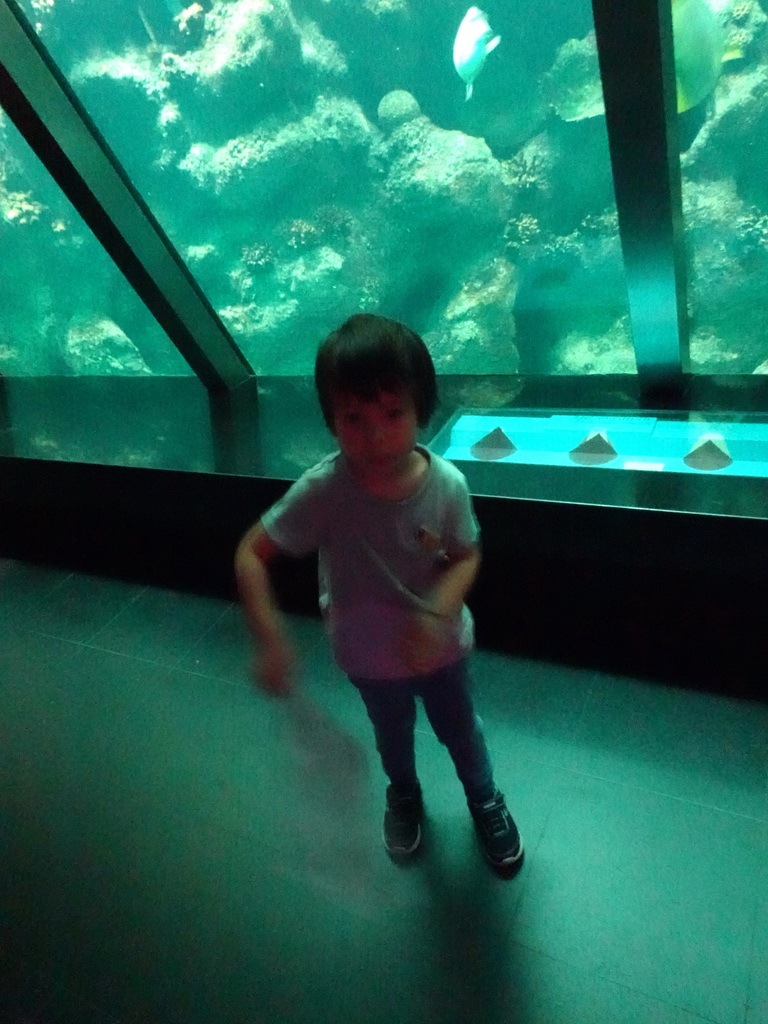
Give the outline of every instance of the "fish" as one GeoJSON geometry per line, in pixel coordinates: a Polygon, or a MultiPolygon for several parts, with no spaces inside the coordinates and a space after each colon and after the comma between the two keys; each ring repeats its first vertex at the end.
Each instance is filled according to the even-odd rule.
{"type": "Polygon", "coordinates": [[[466,84],[466,93],[465,100],[469,100],[473,93],[473,84],[483,67],[488,54],[496,48],[502,39],[499,35],[494,36],[485,13],[474,5],[468,9],[459,27],[453,46],[453,62],[459,76],[466,84]]]}
{"type": "Polygon", "coordinates": [[[672,10],[677,103],[678,113],[682,113],[692,108],[712,94],[719,79],[723,62],[742,57],[741,50],[733,49],[726,52],[724,30],[717,16],[707,0],[672,0],[672,10]]]}
{"type": "MultiPolygon", "coordinates": [[[[738,48],[726,50],[724,29],[708,0],[672,0],[672,14],[677,113],[681,114],[696,107],[711,96],[719,80],[723,63],[744,56],[738,48]]],[[[554,64],[543,80],[545,94],[560,117],[567,121],[575,121],[603,115],[604,109],[595,36],[593,30],[584,39],[567,41],[560,49],[554,64]]]]}

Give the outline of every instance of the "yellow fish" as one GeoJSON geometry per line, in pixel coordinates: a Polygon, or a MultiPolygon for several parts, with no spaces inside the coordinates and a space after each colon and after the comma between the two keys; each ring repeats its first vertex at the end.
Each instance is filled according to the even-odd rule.
{"type": "MultiPolygon", "coordinates": [[[[707,0],[672,0],[672,13],[677,105],[677,113],[683,113],[705,100],[714,90],[720,77],[723,62],[741,57],[740,50],[725,51],[725,31],[707,0]]],[[[592,31],[584,39],[567,41],[560,49],[554,64],[544,78],[545,93],[560,117],[567,121],[575,121],[602,115],[604,110],[595,37],[592,31]]]]}
{"type": "Polygon", "coordinates": [[[678,114],[690,109],[712,93],[719,79],[723,61],[742,56],[739,51],[725,52],[725,37],[723,28],[718,18],[706,0],[672,0],[672,13],[678,114]]]}

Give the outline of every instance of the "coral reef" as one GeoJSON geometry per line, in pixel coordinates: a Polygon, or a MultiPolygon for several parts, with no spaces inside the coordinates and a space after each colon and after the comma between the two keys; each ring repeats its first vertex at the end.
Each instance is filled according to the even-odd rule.
{"type": "Polygon", "coordinates": [[[192,25],[205,21],[205,13],[204,9],[200,3],[195,2],[180,12],[174,19],[182,33],[190,33],[192,25]]]}
{"type": "Polygon", "coordinates": [[[514,157],[503,163],[505,179],[514,188],[524,191],[534,189],[549,192],[546,163],[544,157],[538,153],[522,150],[514,157]]]}
{"type": "Polygon", "coordinates": [[[768,267],[767,227],[766,217],[760,209],[746,205],[739,195],[733,178],[712,181],[688,182],[683,194],[687,239],[690,253],[689,282],[692,310],[691,363],[699,372],[751,373],[764,358],[764,339],[768,330],[768,309],[764,297],[764,283],[768,267]]]}
{"type": "Polygon", "coordinates": [[[33,197],[32,192],[16,190],[8,185],[8,180],[16,178],[21,183],[24,179],[22,166],[14,160],[10,149],[7,144],[4,119],[0,113],[0,222],[19,225],[33,223],[39,219],[45,208],[43,204],[33,197]]]}
{"type": "Polygon", "coordinates": [[[549,71],[542,76],[542,90],[545,98],[562,120],[571,121],[600,116],[604,111],[604,107],[595,35],[591,30],[583,39],[568,39],[559,49],[556,59],[549,71]]]}
{"type": "Polygon", "coordinates": [[[288,224],[286,229],[287,245],[294,249],[305,249],[314,247],[320,244],[320,233],[316,225],[311,222],[304,219],[297,219],[292,221],[288,224]]]}
{"type": "Polygon", "coordinates": [[[70,372],[77,374],[134,375],[145,375],[151,372],[135,345],[121,329],[112,320],[100,315],[84,316],[80,315],[71,322],[63,341],[62,356],[70,372]]]}
{"type": "Polygon", "coordinates": [[[457,226],[453,250],[459,249],[465,254],[488,245],[487,229],[497,230],[503,225],[511,200],[503,181],[501,166],[483,140],[440,128],[423,117],[403,124],[393,131],[386,154],[388,165],[381,198],[397,216],[412,218],[422,233],[439,225],[443,230],[450,222],[457,226]]]}
{"type": "Polygon", "coordinates": [[[586,215],[580,224],[578,230],[580,234],[587,237],[598,236],[618,236],[618,212],[614,209],[607,209],[600,213],[591,213],[586,215]]]}
{"type": "Polygon", "coordinates": [[[636,364],[629,326],[628,318],[622,317],[614,323],[606,333],[599,336],[591,332],[586,334],[571,332],[564,335],[555,347],[552,372],[560,374],[619,374],[636,372],[636,364]]]}
{"type": "MultiPolygon", "coordinates": [[[[503,59],[487,65],[482,89],[469,105],[449,60],[447,5],[389,0],[223,0],[135,5],[21,0],[53,49],[79,95],[254,366],[264,372],[309,373],[317,339],[354,308],[385,309],[407,320],[428,337],[441,372],[628,372],[633,369],[620,248],[593,34],[563,8],[554,27],[545,4],[522,23],[513,13],[499,12],[503,59]]],[[[757,141],[768,136],[768,20],[758,0],[717,4],[728,45],[738,44],[743,56],[725,64],[694,141],[681,158],[692,311],[691,353],[695,368],[726,372],[763,372],[768,321],[762,285],[768,272],[768,187],[757,141]]],[[[0,168],[0,228],[13,233],[18,276],[36,279],[34,253],[41,248],[66,258],[65,269],[26,310],[41,341],[33,353],[22,354],[13,333],[0,340],[2,363],[51,372],[157,372],[153,358],[134,344],[111,297],[103,313],[72,321],[71,270],[86,260],[89,243],[67,207],[38,190],[39,172],[24,154],[12,169],[4,154],[0,168]]],[[[88,281],[86,309],[100,308],[88,281]]],[[[9,151],[10,137],[0,119],[0,143],[9,151]]]]}
{"type": "Polygon", "coordinates": [[[738,0],[740,1],[734,4],[731,13],[732,20],[739,24],[746,22],[752,12],[753,4],[748,1],[750,0],[738,0]]]}
{"type": "Polygon", "coordinates": [[[319,96],[310,114],[296,120],[289,120],[277,128],[273,127],[230,139],[224,146],[216,148],[204,142],[194,143],[178,165],[180,170],[187,173],[199,188],[217,195],[227,207],[248,210],[252,215],[258,211],[268,212],[278,197],[288,195],[294,189],[304,193],[310,180],[316,199],[324,198],[338,202],[340,194],[357,191],[366,176],[369,156],[376,139],[376,130],[365,118],[359,106],[350,99],[319,96]]]}
{"type": "MultiPolygon", "coordinates": [[[[284,73],[287,69],[284,62],[287,56],[301,67],[313,66],[327,74],[343,73],[346,67],[343,55],[336,45],[324,36],[315,22],[295,16],[290,4],[283,0],[217,0],[204,16],[205,32],[202,47],[184,55],[166,54],[168,66],[182,74],[194,76],[203,83],[215,85],[222,76],[230,76],[240,69],[259,65],[266,73],[278,65],[284,73]]],[[[185,24],[188,28],[190,18],[186,17],[185,24]]]]}
{"type": "Polygon", "coordinates": [[[418,102],[412,94],[404,90],[395,90],[386,94],[379,103],[377,110],[378,122],[384,131],[389,132],[400,125],[413,120],[421,115],[421,109],[418,102]]]}
{"type": "Polygon", "coordinates": [[[349,210],[337,205],[324,205],[315,211],[314,222],[321,236],[325,240],[349,242],[355,231],[355,219],[349,210]]]}
{"type": "Polygon", "coordinates": [[[766,15],[757,0],[738,0],[723,12],[726,43],[726,49],[730,51],[739,50],[742,57],[748,56],[754,43],[759,41],[764,34],[766,23],[766,15]]]}
{"type": "Polygon", "coordinates": [[[529,214],[519,214],[508,221],[504,228],[503,237],[507,251],[514,253],[539,240],[542,232],[537,218],[529,214]]]}
{"type": "Polygon", "coordinates": [[[406,13],[408,9],[407,0],[364,0],[363,6],[377,16],[406,13]]]}
{"type": "Polygon", "coordinates": [[[519,369],[514,308],[517,291],[517,272],[513,264],[502,258],[480,260],[471,270],[467,278],[430,317],[424,337],[433,355],[438,373],[465,374],[475,372],[482,365],[484,373],[515,373],[519,369]]]}
{"type": "Polygon", "coordinates": [[[44,209],[43,205],[32,198],[31,193],[27,192],[9,191],[0,180],[0,213],[5,221],[10,223],[25,224],[37,221],[44,209]]]}
{"type": "Polygon", "coordinates": [[[275,254],[269,245],[263,243],[256,242],[243,247],[241,252],[242,260],[245,265],[253,270],[264,270],[269,269],[274,265],[275,259],[275,254]]]}

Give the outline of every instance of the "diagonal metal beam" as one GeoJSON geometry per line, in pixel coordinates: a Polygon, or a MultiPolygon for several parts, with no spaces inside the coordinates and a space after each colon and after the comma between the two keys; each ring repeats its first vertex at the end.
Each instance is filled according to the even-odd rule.
{"type": "Polygon", "coordinates": [[[688,368],[688,320],[672,26],[670,0],[592,0],[620,231],[629,298],[630,317],[641,390],[678,389],[688,368]]]}
{"type": "Polygon", "coordinates": [[[13,0],[0,0],[0,103],[198,377],[208,389],[233,389],[254,375],[234,341],[69,86],[13,0]]]}

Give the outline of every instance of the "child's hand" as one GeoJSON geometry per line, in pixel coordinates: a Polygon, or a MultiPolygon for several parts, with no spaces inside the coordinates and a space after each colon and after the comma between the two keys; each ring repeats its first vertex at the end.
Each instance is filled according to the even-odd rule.
{"type": "Polygon", "coordinates": [[[296,660],[292,647],[283,637],[273,640],[264,646],[254,659],[253,672],[259,687],[270,695],[278,697],[287,697],[293,692],[296,667],[296,660]]]}
{"type": "Polygon", "coordinates": [[[449,621],[443,617],[423,612],[415,612],[411,616],[408,624],[401,638],[400,652],[406,663],[415,674],[428,674],[436,669],[439,665],[447,643],[449,621]]]}

